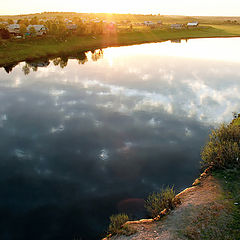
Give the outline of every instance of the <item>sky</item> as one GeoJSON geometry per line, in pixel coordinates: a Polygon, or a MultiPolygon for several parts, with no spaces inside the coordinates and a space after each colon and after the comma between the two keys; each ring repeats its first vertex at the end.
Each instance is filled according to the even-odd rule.
{"type": "Polygon", "coordinates": [[[46,11],[81,12],[102,12],[125,13],[159,14],[168,15],[166,14],[172,15],[207,16],[240,16],[240,0],[203,0],[199,1],[187,0],[158,0],[138,1],[120,0],[122,1],[104,0],[94,0],[82,1],[70,0],[66,1],[48,0],[41,0],[40,2],[35,0],[24,0],[22,1],[16,0],[1,1],[0,15],[11,15],[18,14],[37,13],[46,11]]]}

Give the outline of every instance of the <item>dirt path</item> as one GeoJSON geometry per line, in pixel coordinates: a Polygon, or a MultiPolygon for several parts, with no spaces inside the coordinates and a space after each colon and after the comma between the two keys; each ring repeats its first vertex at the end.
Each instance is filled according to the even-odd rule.
{"type": "Polygon", "coordinates": [[[157,222],[141,222],[141,221],[129,224],[127,225],[129,226],[137,231],[134,235],[128,236],[113,236],[110,240],[148,240],[152,239],[161,240],[171,240],[194,239],[200,239],[200,230],[204,230],[206,226],[211,220],[213,215],[218,215],[224,207],[221,203],[217,201],[221,193],[221,188],[217,181],[212,176],[208,176],[203,174],[199,185],[191,187],[185,190],[178,195],[182,203],[166,217],[161,220],[157,222]]]}

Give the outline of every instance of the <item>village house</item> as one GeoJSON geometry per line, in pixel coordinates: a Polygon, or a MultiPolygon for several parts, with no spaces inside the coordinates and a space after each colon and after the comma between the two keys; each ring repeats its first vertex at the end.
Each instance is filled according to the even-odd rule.
{"type": "Polygon", "coordinates": [[[66,24],[66,28],[69,30],[73,30],[72,31],[77,29],[77,25],[75,24],[68,24],[67,26],[66,24]]]}
{"type": "Polygon", "coordinates": [[[7,26],[8,24],[8,22],[6,21],[0,21],[0,25],[7,26]]]}
{"type": "Polygon", "coordinates": [[[65,18],[64,21],[66,24],[72,24],[72,20],[65,18]]]}
{"type": "Polygon", "coordinates": [[[29,33],[30,31],[31,30],[29,29],[34,28],[37,36],[39,36],[46,35],[47,31],[47,28],[43,25],[28,25],[27,30],[29,33]]]}
{"type": "Polygon", "coordinates": [[[10,26],[9,24],[7,28],[10,34],[16,35],[20,34],[20,25],[18,24],[10,24],[10,26]]]}
{"type": "Polygon", "coordinates": [[[144,21],[144,25],[147,26],[151,26],[156,25],[151,21],[144,21]]]}
{"type": "Polygon", "coordinates": [[[187,22],[187,27],[198,27],[199,23],[197,22],[189,22],[188,24],[187,22]]]}
{"type": "Polygon", "coordinates": [[[49,20],[47,19],[39,19],[39,22],[45,22],[45,23],[49,20]]]}
{"type": "Polygon", "coordinates": [[[171,24],[170,28],[171,26],[171,29],[182,29],[184,25],[182,24],[171,24]]]}

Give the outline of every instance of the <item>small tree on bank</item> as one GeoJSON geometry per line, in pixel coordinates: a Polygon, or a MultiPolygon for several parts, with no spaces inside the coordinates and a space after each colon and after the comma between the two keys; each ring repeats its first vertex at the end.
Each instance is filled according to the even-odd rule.
{"type": "Polygon", "coordinates": [[[210,166],[219,169],[229,168],[236,167],[240,168],[240,125],[234,123],[238,121],[234,118],[233,122],[227,125],[223,124],[215,130],[213,130],[209,136],[209,140],[203,149],[201,154],[202,160],[202,165],[205,169],[210,166]]]}

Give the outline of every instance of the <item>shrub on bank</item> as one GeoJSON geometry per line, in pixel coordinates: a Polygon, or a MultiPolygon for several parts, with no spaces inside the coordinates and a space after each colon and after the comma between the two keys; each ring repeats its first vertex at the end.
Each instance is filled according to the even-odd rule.
{"type": "Polygon", "coordinates": [[[203,149],[201,154],[202,160],[202,165],[204,168],[211,167],[218,169],[240,167],[240,126],[237,124],[233,124],[234,120],[230,125],[223,124],[217,129],[212,131],[209,136],[209,140],[203,149]]]}
{"type": "Polygon", "coordinates": [[[173,209],[175,205],[174,202],[175,194],[176,196],[175,191],[173,188],[167,187],[166,189],[162,189],[162,191],[158,193],[153,193],[150,195],[148,197],[145,203],[145,206],[147,210],[153,218],[157,217],[164,209],[173,209]]]}

